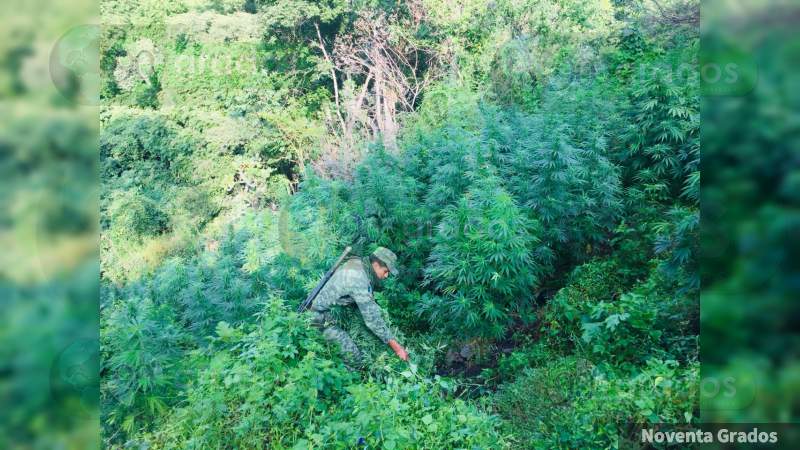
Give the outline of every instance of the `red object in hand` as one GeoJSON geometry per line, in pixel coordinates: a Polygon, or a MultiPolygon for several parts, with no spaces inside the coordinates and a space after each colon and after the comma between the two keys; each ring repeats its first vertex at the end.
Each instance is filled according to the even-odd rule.
{"type": "Polygon", "coordinates": [[[388,341],[388,344],[393,350],[397,355],[398,357],[404,361],[408,361],[408,354],[404,348],[396,341],[393,339],[388,341]]]}

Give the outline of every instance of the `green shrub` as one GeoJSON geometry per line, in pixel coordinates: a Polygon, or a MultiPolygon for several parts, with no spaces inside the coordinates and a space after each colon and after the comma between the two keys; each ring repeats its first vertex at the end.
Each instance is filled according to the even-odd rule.
{"type": "Polygon", "coordinates": [[[662,332],[657,329],[658,308],[653,300],[635,293],[625,293],[616,301],[610,302],[602,301],[589,305],[588,318],[582,325],[582,340],[596,360],[609,362],[619,366],[625,362],[641,362],[651,356],[660,354],[660,340],[662,332]]]}
{"type": "Polygon", "coordinates": [[[155,448],[211,448],[221,446],[231,446],[249,448],[280,445],[303,434],[304,430],[294,426],[326,411],[333,398],[353,376],[340,365],[314,355],[325,350],[309,329],[308,324],[298,316],[290,313],[273,301],[266,311],[259,326],[237,329],[221,323],[217,327],[218,342],[201,370],[186,391],[186,405],[174,411],[159,430],[150,438],[155,448]]]}
{"type": "Polygon", "coordinates": [[[658,193],[663,200],[680,198],[682,194],[692,202],[696,202],[699,185],[700,144],[699,125],[700,98],[698,77],[690,76],[684,77],[673,75],[676,65],[689,63],[699,43],[696,39],[693,44],[677,48],[657,63],[645,61],[638,66],[642,76],[637,77],[631,90],[631,104],[624,112],[627,124],[619,135],[625,149],[617,156],[626,168],[625,176],[629,183],[637,183],[658,193]]]}
{"type": "Polygon", "coordinates": [[[468,128],[472,124],[466,123],[460,123],[454,119],[439,130],[432,131],[425,139],[427,146],[425,153],[409,154],[409,158],[425,158],[425,172],[416,175],[425,180],[427,188],[424,197],[426,207],[439,218],[443,209],[456,203],[470,187],[473,182],[482,175],[480,168],[490,162],[491,148],[476,131],[468,128]]]}
{"type": "Polygon", "coordinates": [[[652,224],[661,217],[661,209],[646,201],[643,192],[630,188],[627,192],[627,201],[630,205],[616,229],[610,243],[612,252],[617,268],[616,272],[624,282],[625,286],[631,286],[638,282],[646,280],[650,273],[653,265],[659,263],[655,257],[655,250],[652,244],[656,238],[656,234],[652,224]]]}
{"type": "Polygon", "coordinates": [[[387,311],[393,322],[399,329],[404,330],[408,333],[417,332],[425,333],[431,331],[428,321],[420,320],[418,312],[419,306],[423,299],[423,294],[414,283],[414,279],[412,274],[408,274],[408,279],[400,279],[405,277],[406,272],[411,272],[407,265],[403,267],[403,274],[399,277],[395,278],[391,277],[383,281],[381,292],[376,292],[376,299],[381,304],[385,304],[387,311]]]}
{"type": "Polygon", "coordinates": [[[618,376],[609,372],[597,377],[592,384],[586,387],[586,392],[572,404],[573,413],[565,416],[561,428],[582,430],[578,434],[561,434],[562,446],[570,448],[637,447],[640,437],[637,433],[636,426],[651,425],[662,423],[681,424],[695,422],[699,419],[698,410],[699,365],[694,363],[683,366],[672,360],[650,359],[637,374],[618,376]]]}
{"type": "Polygon", "coordinates": [[[152,425],[155,418],[165,413],[175,400],[175,393],[186,379],[185,362],[182,348],[188,344],[188,337],[182,329],[175,314],[169,306],[156,303],[147,298],[132,296],[113,303],[103,310],[101,328],[102,377],[101,386],[101,395],[104,431],[106,438],[113,441],[152,425]]]}
{"type": "Polygon", "coordinates": [[[446,209],[434,239],[434,246],[425,270],[427,282],[441,295],[427,297],[421,305],[421,311],[427,314],[434,326],[460,336],[501,336],[513,318],[513,314],[526,311],[530,304],[530,289],[536,285],[543,270],[543,263],[535,259],[531,249],[538,243],[538,224],[528,219],[517,207],[512,197],[500,186],[497,178],[488,175],[477,183],[457,204],[446,209]]]}
{"type": "Polygon", "coordinates": [[[521,447],[541,449],[560,448],[618,448],[626,446],[638,447],[638,436],[631,435],[637,425],[668,423],[687,423],[697,420],[699,367],[697,363],[681,367],[676,361],[650,359],[640,372],[630,375],[618,375],[614,372],[601,371],[586,360],[567,357],[553,360],[540,367],[528,369],[515,381],[501,387],[492,399],[495,410],[504,418],[521,447]]]}
{"type": "Polygon", "coordinates": [[[147,168],[143,163],[147,161],[154,161],[161,166],[164,172],[168,172],[172,164],[176,163],[180,157],[190,154],[196,144],[184,134],[182,134],[165,119],[157,115],[124,115],[111,120],[104,128],[100,136],[100,153],[102,164],[103,183],[110,183],[116,177],[126,171],[140,167],[147,168]]]}
{"type": "Polygon", "coordinates": [[[524,371],[532,367],[536,367],[544,365],[553,355],[553,350],[543,342],[539,342],[529,346],[523,346],[516,348],[508,354],[501,355],[498,359],[496,368],[482,373],[482,377],[498,383],[507,382],[516,378],[524,371]]]}
{"type": "Polygon", "coordinates": [[[408,173],[419,181],[428,221],[439,222],[444,210],[458,201],[476,181],[494,171],[502,180],[502,185],[529,216],[540,223],[542,244],[536,247],[537,259],[553,259],[557,256],[580,260],[587,254],[586,245],[602,243],[614,228],[622,207],[619,169],[608,158],[609,131],[601,118],[616,117],[612,103],[598,98],[597,92],[601,88],[585,83],[565,92],[549,91],[540,110],[534,113],[522,113],[512,108],[501,108],[474,95],[464,95],[463,89],[442,85],[423,104],[418,118],[402,142],[408,173]],[[444,93],[452,94],[446,101],[440,97],[444,93]]]}
{"type": "Polygon", "coordinates": [[[655,252],[664,259],[658,266],[664,276],[674,281],[678,288],[678,293],[691,293],[696,294],[700,287],[700,279],[698,268],[700,214],[698,209],[694,209],[682,207],[674,207],[667,214],[668,220],[656,224],[655,229],[658,234],[655,241],[655,252]]]}
{"type": "Polygon", "coordinates": [[[567,286],[558,291],[540,312],[541,332],[545,341],[552,348],[568,354],[581,344],[582,325],[588,318],[592,305],[604,301],[612,301],[626,288],[618,272],[618,267],[615,261],[609,260],[596,260],[584,264],[575,268],[569,277],[567,286]]]}
{"type": "Polygon", "coordinates": [[[357,220],[348,199],[345,186],[340,182],[325,180],[310,173],[301,186],[301,192],[290,199],[285,210],[281,210],[280,223],[281,248],[286,254],[299,259],[302,263],[320,271],[320,277],[336,259],[345,246],[355,241],[357,231],[357,220]]]}
{"type": "Polygon", "coordinates": [[[353,213],[363,221],[360,236],[366,237],[369,242],[395,249],[404,248],[410,243],[411,247],[399,254],[401,261],[413,259],[415,247],[413,240],[417,236],[418,226],[422,221],[424,213],[415,202],[418,196],[419,183],[413,176],[409,176],[402,167],[403,159],[395,157],[382,148],[378,148],[371,153],[355,171],[353,183],[349,190],[349,195],[352,200],[353,213]]]}
{"type": "MultiPolygon", "coordinates": [[[[543,232],[542,241],[547,247],[570,263],[584,259],[587,253],[586,246],[604,242],[614,227],[621,211],[619,170],[607,157],[606,133],[596,117],[580,112],[582,108],[602,115],[603,109],[585,99],[553,94],[547,104],[548,108],[540,114],[513,116],[509,125],[515,130],[514,141],[507,143],[509,150],[503,157],[507,160],[502,166],[504,178],[509,180],[508,186],[521,205],[529,210],[530,215],[541,223],[543,232]],[[563,107],[577,102],[579,107],[574,110],[561,111],[563,107]]],[[[582,95],[590,96],[591,91],[582,95]]]]}
{"type": "Polygon", "coordinates": [[[191,350],[207,345],[221,320],[234,327],[253,322],[253,315],[261,309],[268,285],[273,293],[284,287],[287,293],[295,293],[307,273],[300,270],[294,278],[287,273],[297,269],[295,260],[275,257],[276,231],[270,212],[244,216],[236,228],[226,230],[216,243],[217,249],[197,249],[182,256],[171,257],[149,274],[120,286],[104,283],[102,291],[103,303],[101,332],[103,347],[103,406],[108,418],[105,422],[107,439],[118,440],[124,434],[147,428],[184,387],[185,376],[191,369],[191,350]]]}
{"type": "Polygon", "coordinates": [[[307,448],[311,445],[326,448],[351,448],[360,444],[382,448],[401,448],[506,447],[504,437],[497,430],[496,420],[460,400],[449,401],[442,397],[439,383],[421,378],[412,371],[390,375],[381,383],[369,379],[362,381],[339,362],[333,362],[329,348],[322,340],[320,333],[301,317],[287,309],[278,301],[272,301],[262,315],[259,326],[235,329],[222,324],[218,327],[218,348],[187,391],[185,405],[175,410],[157,431],[140,437],[154,448],[195,448],[236,447],[307,448]]]}
{"type": "Polygon", "coordinates": [[[107,101],[122,92],[117,83],[114,77],[114,71],[117,66],[117,58],[126,56],[127,53],[124,46],[125,32],[121,27],[117,27],[109,26],[104,28],[101,33],[100,42],[100,76],[101,82],[100,99],[107,101]]]}
{"type": "Polygon", "coordinates": [[[649,278],[635,285],[617,259],[593,261],[577,267],[570,275],[567,286],[559,291],[540,312],[540,330],[548,347],[566,354],[576,351],[585,351],[587,356],[597,363],[604,362],[616,365],[639,364],[652,355],[662,355],[667,351],[673,358],[683,361],[692,361],[696,356],[696,338],[697,332],[696,297],[679,294],[672,279],[664,275],[656,259],[649,264],[652,268],[649,278]]]}
{"type": "Polygon", "coordinates": [[[621,292],[631,287],[619,273],[619,263],[615,260],[595,260],[576,267],[571,273],[567,281],[567,285],[578,291],[583,298],[599,300],[611,299],[621,292]]]}
{"type": "Polygon", "coordinates": [[[205,224],[219,213],[221,208],[217,199],[204,189],[193,189],[176,189],[168,206],[171,218],[174,228],[187,228],[191,230],[196,230],[202,228],[205,224]]]}
{"type": "Polygon", "coordinates": [[[116,239],[125,240],[134,240],[157,235],[167,230],[169,226],[169,219],[155,200],[150,198],[137,189],[127,191],[115,192],[107,211],[111,232],[116,239]]]}
{"type": "Polygon", "coordinates": [[[658,299],[656,303],[657,316],[655,329],[661,333],[661,342],[662,350],[669,354],[671,358],[683,363],[689,363],[698,361],[699,354],[698,343],[700,327],[700,300],[697,291],[692,292],[686,289],[679,278],[677,279],[669,273],[663,270],[663,266],[659,264],[653,268],[647,280],[634,288],[632,292],[645,297],[658,299]]]}
{"type": "Polygon", "coordinates": [[[462,400],[443,398],[441,394],[442,388],[434,380],[413,380],[413,374],[388,379],[386,384],[367,383],[350,386],[347,390],[349,395],[343,399],[342,412],[335,416],[336,421],[322,428],[321,438],[317,442],[324,447],[330,442],[334,448],[347,448],[359,444],[374,448],[399,449],[424,448],[509,448],[508,438],[498,431],[498,422],[496,418],[486,414],[462,400]]]}
{"type": "MultiPolygon", "coordinates": [[[[544,366],[526,369],[514,382],[502,386],[493,397],[494,408],[508,423],[508,427],[514,430],[514,434],[522,438],[521,445],[525,447],[534,442],[546,439],[557,442],[565,432],[578,430],[557,428],[562,424],[563,417],[573,415],[573,403],[591,381],[592,365],[585,360],[573,357],[564,357],[548,363],[544,366]]],[[[545,448],[545,445],[537,444],[533,448],[545,448]]]]}
{"type": "Polygon", "coordinates": [[[266,225],[261,221],[254,221],[253,227],[230,228],[224,231],[217,242],[218,249],[207,249],[189,258],[176,258],[166,261],[155,273],[152,278],[146,278],[129,286],[134,290],[144,285],[157,301],[171,305],[185,328],[199,343],[212,333],[220,320],[236,326],[252,320],[252,315],[258,311],[268,291],[251,277],[247,269],[257,270],[247,266],[246,250],[248,246],[257,245],[263,237],[257,227],[266,225]]]}
{"type": "Polygon", "coordinates": [[[157,109],[160,103],[159,100],[158,95],[161,90],[161,83],[157,72],[153,72],[148,77],[147,82],[137,84],[132,93],[136,105],[142,108],[157,109]]]}

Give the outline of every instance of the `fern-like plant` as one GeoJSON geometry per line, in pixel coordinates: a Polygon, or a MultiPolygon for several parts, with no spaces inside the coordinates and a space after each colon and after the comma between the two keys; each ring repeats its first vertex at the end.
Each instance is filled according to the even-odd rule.
{"type": "Polygon", "coordinates": [[[594,130],[584,130],[580,116],[548,113],[532,116],[519,115],[513,122],[517,139],[516,144],[506,157],[506,163],[502,166],[510,182],[509,186],[530,215],[540,221],[543,227],[543,238],[549,250],[574,257],[581,256],[585,245],[602,241],[613,227],[621,207],[618,168],[605,157],[606,146],[603,134],[594,130]]]}
{"type": "Polygon", "coordinates": [[[516,314],[528,307],[533,289],[543,271],[543,263],[535,258],[533,251],[541,231],[537,222],[529,219],[517,206],[511,195],[502,187],[498,177],[488,174],[479,180],[457,204],[447,208],[434,236],[434,245],[425,270],[426,282],[436,289],[438,295],[426,297],[420,306],[434,324],[460,336],[501,336],[516,314]]]}

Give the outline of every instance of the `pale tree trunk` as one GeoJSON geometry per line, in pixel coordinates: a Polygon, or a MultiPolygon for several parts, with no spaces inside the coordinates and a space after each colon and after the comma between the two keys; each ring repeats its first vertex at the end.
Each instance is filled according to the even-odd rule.
{"type": "Polygon", "coordinates": [[[395,107],[397,99],[397,95],[390,88],[384,90],[384,116],[383,137],[383,141],[386,148],[393,151],[397,150],[396,146],[397,122],[395,116],[395,107]]]}
{"type": "Polygon", "coordinates": [[[382,93],[384,88],[383,75],[379,70],[376,73],[375,91],[374,95],[375,101],[375,120],[373,126],[373,137],[376,138],[381,134],[383,130],[382,107],[383,102],[382,93]]]}

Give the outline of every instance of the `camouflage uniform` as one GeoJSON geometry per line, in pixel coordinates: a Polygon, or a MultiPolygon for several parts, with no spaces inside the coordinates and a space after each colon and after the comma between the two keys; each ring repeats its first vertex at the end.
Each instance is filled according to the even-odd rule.
{"type": "Polygon", "coordinates": [[[362,354],[353,340],[345,331],[339,328],[329,312],[332,307],[341,306],[357,305],[363,318],[365,325],[385,343],[395,338],[381,315],[381,310],[373,298],[373,284],[377,282],[373,269],[368,258],[351,258],[339,267],[315,299],[311,307],[312,319],[313,324],[323,330],[323,335],[328,341],[338,343],[343,351],[356,363],[360,363],[362,359],[362,354]]]}

